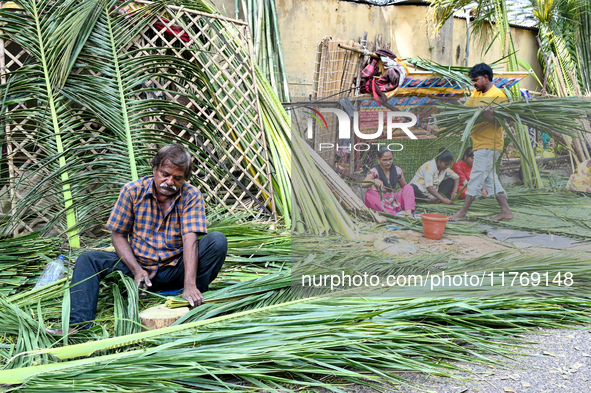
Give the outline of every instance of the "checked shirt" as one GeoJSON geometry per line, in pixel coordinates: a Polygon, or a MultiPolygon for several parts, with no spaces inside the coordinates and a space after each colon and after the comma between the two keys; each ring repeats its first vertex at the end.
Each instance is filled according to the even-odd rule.
{"type": "Polygon", "coordinates": [[[182,236],[189,233],[200,235],[207,233],[204,203],[201,194],[197,188],[187,183],[182,186],[181,190],[162,212],[154,192],[153,176],[147,176],[123,185],[119,198],[112,211],[106,226],[114,231],[128,236],[131,247],[138,262],[149,274],[151,280],[155,276],[159,266],[170,265],[176,265],[182,255],[182,236]]]}

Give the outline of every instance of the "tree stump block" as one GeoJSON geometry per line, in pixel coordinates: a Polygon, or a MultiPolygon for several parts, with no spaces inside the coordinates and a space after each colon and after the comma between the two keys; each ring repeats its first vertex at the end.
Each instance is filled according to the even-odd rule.
{"type": "Polygon", "coordinates": [[[170,308],[167,307],[163,304],[151,307],[139,313],[139,316],[142,324],[144,325],[150,330],[158,329],[170,326],[172,324],[190,311],[188,307],[170,308]]]}

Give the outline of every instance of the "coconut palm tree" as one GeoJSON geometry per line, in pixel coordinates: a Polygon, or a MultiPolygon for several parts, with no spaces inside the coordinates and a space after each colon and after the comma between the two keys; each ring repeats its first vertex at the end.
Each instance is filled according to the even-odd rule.
{"type": "Polygon", "coordinates": [[[538,22],[541,51],[540,62],[545,71],[549,92],[558,95],[568,95],[591,94],[591,79],[589,72],[591,65],[591,55],[589,51],[589,41],[591,21],[591,0],[532,0],[533,14],[538,22]]]}

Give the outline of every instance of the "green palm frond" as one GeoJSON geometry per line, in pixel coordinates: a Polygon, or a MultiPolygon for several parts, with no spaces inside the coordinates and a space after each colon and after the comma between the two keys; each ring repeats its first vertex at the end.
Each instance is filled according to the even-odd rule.
{"type": "MultiPolygon", "coordinates": [[[[467,6],[473,3],[471,0],[436,0],[431,2],[427,11],[426,17],[428,24],[432,27],[434,34],[437,34],[448,20],[453,17],[454,12],[467,6]]],[[[478,2],[478,8],[482,2],[478,2]]]]}
{"type": "Polygon", "coordinates": [[[589,38],[582,35],[581,27],[588,10],[589,5],[585,6],[584,2],[572,0],[532,0],[533,14],[538,21],[539,36],[543,51],[548,55],[553,53],[557,61],[551,65],[551,70],[546,71],[547,66],[546,62],[541,62],[542,67],[546,72],[550,72],[553,77],[548,80],[550,91],[555,94],[559,94],[559,88],[554,79],[559,78],[565,83],[566,94],[573,95],[577,92],[572,83],[578,83],[583,91],[589,90],[583,84],[583,78],[579,64],[578,50],[580,52],[580,44],[589,38]]]}
{"type": "Polygon", "coordinates": [[[0,16],[3,20],[2,37],[10,39],[26,50],[29,56],[25,66],[8,76],[8,82],[0,86],[0,94],[3,98],[0,114],[0,123],[5,124],[27,123],[38,136],[39,148],[45,156],[58,158],[51,161],[50,171],[59,176],[59,186],[61,190],[60,202],[65,207],[66,229],[72,247],[79,247],[79,242],[76,213],[72,200],[72,180],[66,167],[74,158],[64,147],[71,132],[81,124],[59,91],[69,76],[76,57],[84,44],[98,16],[96,9],[100,7],[102,0],[93,0],[84,2],[70,1],[59,2],[28,0],[15,1],[18,9],[0,9],[0,16]]]}
{"type": "MultiPolygon", "coordinates": [[[[106,220],[122,185],[150,173],[149,161],[157,147],[173,142],[184,144],[194,156],[207,156],[200,146],[165,130],[173,121],[176,128],[187,131],[189,135],[217,144],[212,128],[191,110],[169,98],[184,96],[207,107],[194,93],[206,85],[201,68],[180,57],[161,54],[158,48],[136,48],[133,40],[165,7],[164,2],[155,2],[131,13],[124,13],[116,0],[95,0],[92,7],[84,2],[88,15],[79,35],[70,42],[79,44],[68,50],[76,55],[57,70],[50,67],[43,68],[43,62],[34,57],[24,66],[11,73],[1,92],[4,97],[2,121],[13,126],[26,120],[25,130],[34,129],[35,142],[39,147],[36,163],[28,167],[21,179],[15,179],[21,194],[3,228],[9,232],[17,221],[42,214],[48,218],[43,231],[60,228],[66,219],[68,234],[74,240],[73,233],[84,232],[100,228],[106,220]],[[32,100],[31,91],[41,92],[45,73],[59,85],[47,99],[38,94],[32,100]],[[57,81],[64,69],[76,71],[57,81]]],[[[34,47],[29,52],[39,51],[27,38],[20,38],[24,26],[35,31],[29,19],[15,10],[1,11],[21,20],[20,24],[4,31],[6,35],[21,45],[28,44],[34,47]]],[[[80,26],[76,18],[51,19],[46,11],[40,15],[57,31],[69,31],[80,26]]],[[[72,2],[70,13],[80,15],[82,11],[72,2]]],[[[52,43],[52,53],[60,42],[52,43]]],[[[56,60],[46,64],[60,63],[56,60]]],[[[52,36],[52,30],[45,34],[52,36]]]]}
{"type": "MultiPolygon", "coordinates": [[[[141,350],[137,346],[104,353],[100,356],[0,372],[0,377],[5,383],[20,384],[28,389],[67,391],[66,383],[84,391],[115,391],[127,388],[146,389],[150,386],[162,386],[162,391],[200,391],[205,385],[218,391],[236,391],[236,378],[266,390],[270,387],[279,389],[289,384],[300,386],[324,386],[322,376],[337,376],[346,381],[367,384],[379,381],[394,383],[402,382],[391,370],[408,370],[451,376],[450,370],[455,368],[448,359],[485,363],[493,362],[489,355],[507,355],[511,353],[511,336],[524,331],[530,326],[558,327],[570,323],[588,323],[588,300],[572,298],[537,299],[531,298],[492,298],[479,300],[443,298],[435,299],[344,298],[327,296],[280,303],[202,320],[174,327],[177,333],[145,332],[141,350]],[[151,377],[145,382],[147,372],[151,377]]],[[[76,346],[68,346],[52,352],[65,353],[76,346]]],[[[83,344],[88,347],[100,345],[107,340],[83,344]]]]}

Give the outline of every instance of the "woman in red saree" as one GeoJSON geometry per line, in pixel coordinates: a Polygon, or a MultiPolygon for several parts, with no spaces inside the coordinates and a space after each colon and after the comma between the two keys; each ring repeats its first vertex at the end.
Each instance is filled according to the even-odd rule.
{"type": "MultiPolygon", "coordinates": [[[[468,147],[465,151],[462,159],[452,165],[452,171],[459,175],[459,184],[457,192],[459,193],[461,191],[459,198],[464,200],[467,187],[464,186],[468,184],[470,177],[470,173],[471,173],[474,160],[474,155],[472,147],[468,147]]],[[[484,198],[488,196],[487,190],[484,186],[481,194],[484,198]]]]}

